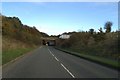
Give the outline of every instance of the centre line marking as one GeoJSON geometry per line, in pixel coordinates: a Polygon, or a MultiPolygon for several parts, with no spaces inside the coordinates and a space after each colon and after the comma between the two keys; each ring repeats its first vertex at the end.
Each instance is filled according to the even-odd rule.
{"type": "Polygon", "coordinates": [[[67,70],[68,73],[74,78],[76,77],[64,66],[61,62],[61,66],[66,70],[67,70]]]}
{"type": "Polygon", "coordinates": [[[59,61],[56,57],[54,58],[58,61],[59,61]]]}
{"type": "MultiPolygon", "coordinates": [[[[74,78],[76,77],[65,67],[62,63],[61,63],[60,63],[63,68],[74,78]]],[[[49,50],[49,47],[48,50],[50,53],[55,59],[56,60],[59,62],[60,61],[56,58],[58,57],[55,57],[53,53],[49,50]]]]}
{"type": "Polygon", "coordinates": [[[48,48],[48,50],[53,57],[54,55],[48,48]]]}
{"type": "Polygon", "coordinates": [[[55,60],[59,62],[60,61],[56,58],[58,57],[54,57],[56,56],[48,49],[50,53],[55,59],[55,60]]]}

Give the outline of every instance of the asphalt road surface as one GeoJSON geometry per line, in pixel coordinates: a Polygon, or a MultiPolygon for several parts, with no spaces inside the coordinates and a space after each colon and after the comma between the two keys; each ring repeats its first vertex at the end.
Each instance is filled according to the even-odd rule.
{"type": "Polygon", "coordinates": [[[114,70],[104,66],[88,61],[83,59],[66,53],[55,49],[53,47],[47,46],[43,46],[25,55],[21,58],[18,59],[14,62],[4,67],[3,68],[2,77],[5,78],[118,78],[118,71],[114,70]]]}

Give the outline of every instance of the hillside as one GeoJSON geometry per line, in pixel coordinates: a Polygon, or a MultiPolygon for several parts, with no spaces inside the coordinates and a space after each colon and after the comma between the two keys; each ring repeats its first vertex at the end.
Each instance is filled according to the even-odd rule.
{"type": "Polygon", "coordinates": [[[120,37],[118,37],[118,33],[120,33],[120,31],[110,32],[109,29],[110,31],[109,27],[107,30],[106,28],[106,32],[103,32],[101,28],[100,31],[101,32],[94,32],[94,29],[89,29],[91,30],[87,32],[87,31],[78,32],[74,33],[71,34],[69,39],[58,39],[57,42],[57,46],[62,48],[65,49],[81,53],[89,55],[93,55],[107,58],[118,60],[120,55],[119,52],[120,52],[119,48],[120,48],[119,44],[120,45],[118,42],[120,41],[120,37]]]}
{"type": "Polygon", "coordinates": [[[39,47],[41,44],[41,37],[47,37],[49,36],[45,33],[38,31],[35,27],[31,27],[27,25],[22,24],[21,20],[17,17],[10,17],[2,16],[2,64],[4,64],[28,52],[31,51],[37,47],[39,47]]]}
{"type": "Polygon", "coordinates": [[[6,36],[10,38],[18,40],[22,42],[24,42],[30,44],[40,45],[41,44],[40,40],[41,42],[41,37],[44,36],[44,37],[49,36],[45,33],[40,32],[34,27],[32,27],[25,25],[24,26],[18,17],[10,17],[2,16],[2,33],[3,37],[6,36]]]}

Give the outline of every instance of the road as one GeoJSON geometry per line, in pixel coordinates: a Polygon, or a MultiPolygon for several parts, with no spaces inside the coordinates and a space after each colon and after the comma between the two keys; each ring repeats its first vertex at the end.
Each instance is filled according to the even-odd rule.
{"type": "Polygon", "coordinates": [[[118,73],[117,71],[101,65],[88,61],[83,59],[66,53],[55,49],[53,47],[47,46],[43,46],[25,55],[21,58],[20,58],[14,62],[4,67],[3,68],[3,72],[2,77],[5,78],[116,78],[118,77],[118,73]]]}

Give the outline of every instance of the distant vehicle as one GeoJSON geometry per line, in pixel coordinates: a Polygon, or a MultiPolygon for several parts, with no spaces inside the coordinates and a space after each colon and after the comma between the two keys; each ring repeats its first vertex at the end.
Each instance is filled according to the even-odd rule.
{"type": "Polygon", "coordinates": [[[49,40],[47,43],[48,46],[55,46],[56,45],[56,41],[54,40],[49,40]]]}

